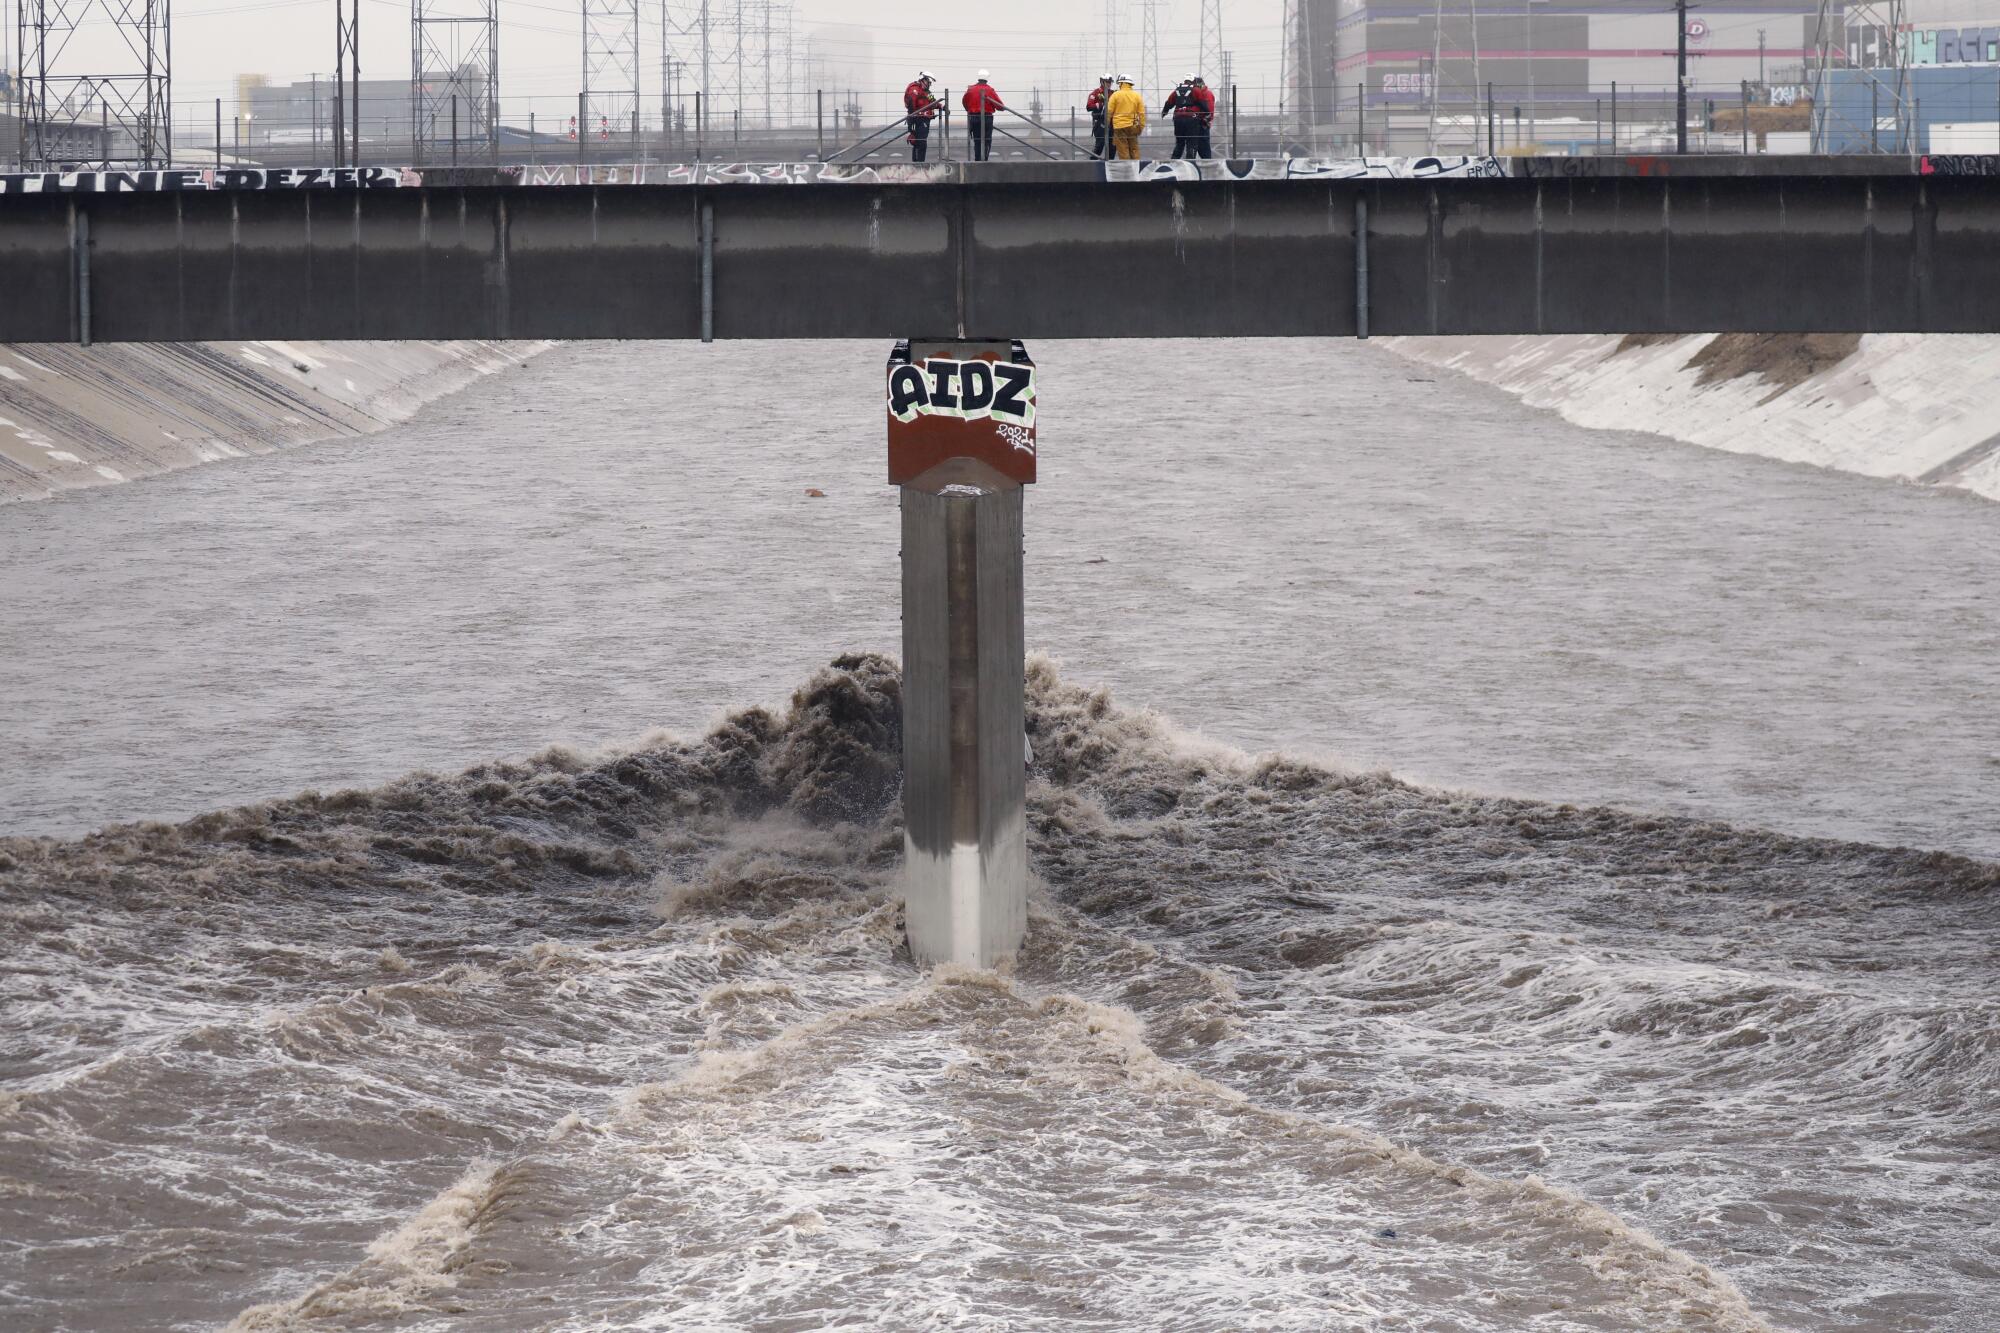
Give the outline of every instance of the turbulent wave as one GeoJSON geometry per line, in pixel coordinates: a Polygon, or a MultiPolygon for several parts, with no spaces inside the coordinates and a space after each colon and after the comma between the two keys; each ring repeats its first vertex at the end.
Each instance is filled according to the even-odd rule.
{"type": "Polygon", "coordinates": [[[1991,1278],[2000,1012],[1991,981],[1996,868],[1954,857],[1792,838],[1719,825],[1461,794],[1201,745],[1031,664],[1031,852],[1039,878],[1027,951],[1008,976],[914,969],[899,938],[899,680],[892,662],[858,655],[818,673],[782,713],[743,711],[696,744],[655,737],[624,753],[569,752],[60,841],[0,841],[0,911],[15,952],[0,993],[0,1318],[19,1327],[422,1325],[603,1328],[862,1323],[886,1327],[1977,1328],[1991,1278]]]}

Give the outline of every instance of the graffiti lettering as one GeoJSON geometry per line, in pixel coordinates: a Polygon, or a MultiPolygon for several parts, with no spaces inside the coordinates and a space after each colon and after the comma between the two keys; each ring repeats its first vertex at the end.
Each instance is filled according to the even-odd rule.
{"type": "Polygon", "coordinates": [[[1012,416],[1020,426],[1033,426],[1035,414],[1034,366],[999,362],[992,365],[997,383],[991,410],[993,416],[1012,416]]]}
{"type": "Polygon", "coordinates": [[[1600,176],[1604,168],[1604,159],[1593,157],[1537,157],[1516,159],[1515,170],[1519,175],[1530,178],[1555,178],[1588,179],[1600,176]]]}
{"type": "Polygon", "coordinates": [[[934,357],[920,365],[896,365],[889,376],[889,409],[896,420],[907,423],[920,415],[955,417],[968,420],[989,419],[1025,430],[1033,426],[1035,417],[1034,366],[979,360],[962,361],[934,357]]]}
{"type": "Polygon", "coordinates": [[[1384,179],[1422,179],[1440,177],[1503,178],[1508,174],[1498,157],[1430,156],[1337,159],[1173,160],[1104,163],[1104,179],[1114,182],[1384,179]]]}
{"type": "Polygon", "coordinates": [[[419,173],[382,166],[355,169],[302,168],[296,169],[207,168],[196,170],[129,170],[46,172],[0,174],[0,194],[76,193],[91,194],[225,190],[369,189],[421,185],[419,173]]]}
{"type": "Polygon", "coordinates": [[[1962,176],[2000,176],[2000,155],[1928,155],[1921,158],[1919,170],[1921,175],[1962,176]]]}

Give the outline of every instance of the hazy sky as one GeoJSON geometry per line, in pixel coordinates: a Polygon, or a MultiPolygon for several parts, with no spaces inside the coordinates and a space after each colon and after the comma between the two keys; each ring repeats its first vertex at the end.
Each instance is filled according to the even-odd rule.
{"type": "MultiPolygon", "coordinates": [[[[896,94],[919,65],[934,69],[949,87],[962,87],[976,68],[989,67],[1002,94],[1019,99],[1031,83],[1046,83],[1104,63],[1104,0],[1014,0],[988,5],[946,0],[796,0],[793,8],[800,83],[805,83],[805,37],[823,25],[858,24],[872,35],[874,84],[885,95],[896,94]]],[[[333,0],[176,0],[174,7],[174,100],[184,104],[230,95],[236,73],[262,73],[282,83],[333,67],[333,0]]],[[[509,120],[525,113],[531,95],[544,115],[573,103],[581,64],[580,9],[561,0],[501,0],[501,86],[509,120]]],[[[1247,104],[1260,80],[1274,87],[1278,76],[1278,30],[1283,0],[1224,0],[1224,33],[1247,104]]],[[[411,63],[409,0],[361,0],[364,77],[406,77],[411,63]]],[[[1168,0],[1160,5],[1161,64],[1169,80],[1195,65],[1200,0],[1168,0]]],[[[642,87],[650,105],[658,105],[662,5],[656,0],[640,0],[642,87]]],[[[102,72],[113,68],[107,33],[101,26],[78,33],[66,58],[77,71],[102,72]]],[[[1141,0],[1114,0],[1120,12],[1119,60],[1138,72],[1141,0]]],[[[673,34],[677,56],[695,63],[694,17],[699,6],[676,0],[664,10],[673,25],[691,30],[673,34]]],[[[737,12],[737,0],[711,0],[713,72],[734,42],[723,23],[737,12]]],[[[16,0],[0,0],[6,12],[4,48],[12,56],[16,0]]],[[[819,57],[857,54],[822,43],[819,57]]],[[[465,0],[433,0],[432,12],[443,12],[465,0]]]]}

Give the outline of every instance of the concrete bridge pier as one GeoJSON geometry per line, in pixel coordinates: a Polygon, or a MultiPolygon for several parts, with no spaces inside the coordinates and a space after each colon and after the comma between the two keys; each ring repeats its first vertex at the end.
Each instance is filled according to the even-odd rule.
{"type": "Polygon", "coordinates": [[[1025,932],[1027,868],[1025,814],[1022,487],[999,477],[990,487],[962,482],[902,488],[903,686],[906,845],[905,918],[912,954],[920,961],[990,967],[1017,952],[1025,932]]]}
{"type": "Polygon", "coordinates": [[[891,354],[888,383],[890,480],[901,487],[903,625],[904,892],[906,935],[916,961],[990,968],[1017,954],[1025,935],[1027,878],[1025,799],[1023,556],[1024,486],[1035,478],[1034,368],[1019,343],[911,341],[891,354]]]}

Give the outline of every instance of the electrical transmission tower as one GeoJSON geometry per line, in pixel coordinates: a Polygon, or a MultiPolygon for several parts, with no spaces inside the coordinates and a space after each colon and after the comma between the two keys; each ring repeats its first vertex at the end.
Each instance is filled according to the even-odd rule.
{"type": "Polygon", "coordinates": [[[1830,69],[1867,69],[1872,87],[1867,90],[1872,122],[1867,128],[1868,150],[1899,154],[1916,151],[1912,141],[1916,133],[1908,77],[1899,38],[1906,22],[1904,0],[1876,0],[1872,3],[1840,4],[1833,0],[1819,0],[1812,74],[1812,152],[1831,152],[1828,140],[1832,114],[1830,69]],[[1894,122],[1885,135],[1880,126],[1885,119],[1894,122]]]}
{"type": "Polygon", "coordinates": [[[1198,71],[1207,79],[1214,80],[1223,69],[1223,41],[1221,19],[1222,0],[1202,0],[1198,71]]]}
{"type": "Polygon", "coordinates": [[[1119,0],[1105,0],[1104,11],[1104,71],[1116,77],[1126,73],[1119,62],[1118,35],[1119,0]]]}
{"type": "Polygon", "coordinates": [[[1289,154],[1294,151],[1310,152],[1317,120],[1317,57],[1313,39],[1309,0],[1285,0],[1282,28],[1280,86],[1280,121],[1281,151],[1289,154]]]}
{"type": "Polygon", "coordinates": [[[1162,0],[1140,0],[1142,24],[1140,58],[1140,73],[1147,98],[1154,98],[1161,89],[1157,13],[1162,0]]]}
{"type": "Polygon", "coordinates": [[[1429,74],[1429,127],[1426,142],[1427,151],[1435,152],[1440,148],[1439,127],[1443,94],[1448,82],[1446,74],[1447,61],[1452,61],[1465,77],[1448,80],[1453,89],[1463,86],[1468,113],[1466,122],[1471,143],[1468,152],[1478,153],[1478,117],[1476,111],[1480,97],[1481,82],[1477,0],[1467,0],[1465,41],[1446,38],[1447,21],[1458,16],[1447,11],[1447,0],[1436,0],[1434,19],[1434,42],[1429,74]]]}
{"type": "Polygon", "coordinates": [[[18,0],[19,112],[19,153],[23,170],[46,170],[81,161],[107,168],[117,162],[164,168],[171,159],[171,0],[18,0]],[[75,35],[86,27],[96,36],[109,28],[112,39],[88,43],[94,58],[86,59],[68,52],[75,35]],[[106,53],[116,53],[115,63],[100,71],[89,68],[106,53]]]}
{"type": "Polygon", "coordinates": [[[582,0],[583,46],[582,73],[582,104],[585,123],[577,127],[580,138],[635,133],[640,107],[640,78],[641,50],[638,0],[582,0]]]}
{"type": "Polygon", "coordinates": [[[497,165],[499,158],[498,44],[499,34],[498,0],[412,0],[412,165],[439,157],[439,144],[453,158],[463,149],[482,153],[497,165]]]}

